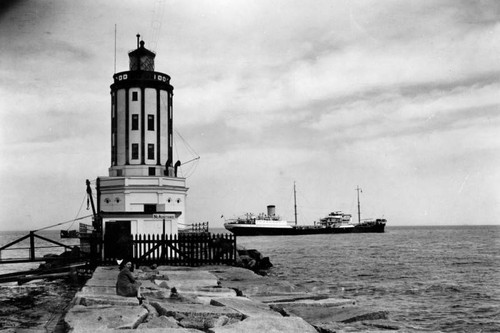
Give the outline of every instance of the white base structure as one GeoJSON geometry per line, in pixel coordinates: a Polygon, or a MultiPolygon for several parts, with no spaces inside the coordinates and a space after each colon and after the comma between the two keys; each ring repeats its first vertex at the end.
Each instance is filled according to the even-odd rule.
{"type": "Polygon", "coordinates": [[[101,177],[99,187],[99,203],[104,231],[106,235],[106,227],[109,222],[130,221],[130,234],[178,234],[178,224],[185,225],[185,204],[187,192],[186,182],[184,178],[161,177],[101,177]]]}

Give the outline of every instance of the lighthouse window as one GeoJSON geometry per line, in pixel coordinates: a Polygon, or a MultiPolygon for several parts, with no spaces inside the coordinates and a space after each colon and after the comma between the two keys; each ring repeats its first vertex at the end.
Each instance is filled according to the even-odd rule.
{"type": "Polygon", "coordinates": [[[156,204],[144,204],[144,213],[153,214],[151,213],[156,213],[157,211],[157,209],[156,204]]]}
{"type": "Polygon", "coordinates": [[[137,91],[133,91],[132,94],[132,101],[138,101],[138,93],[137,91]]]}
{"type": "Polygon", "coordinates": [[[150,131],[154,131],[154,115],[148,115],[148,130],[150,131]]]}
{"type": "Polygon", "coordinates": [[[139,157],[139,144],[135,143],[136,144],[132,144],[132,154],[131,158],[134,159],[138,159],[139,157]]]}
{"type": "Polygon", "coordinates": [[[138,130],[139,128],[139,115],[137,114],[132,114],[132,130],[138,130]]]}
{"type": "Polygon", "coordinates": [[[154,159],[154,144],[148,144],[148,159],[154,159]]]}

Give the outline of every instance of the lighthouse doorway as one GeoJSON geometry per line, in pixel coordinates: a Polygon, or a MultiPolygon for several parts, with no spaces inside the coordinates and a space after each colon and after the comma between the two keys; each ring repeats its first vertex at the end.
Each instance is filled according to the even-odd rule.
{"type": "Polygon", "coordinates": [[[106,223],[105,227],[104,244],[104,250],[105,258],[114,260],[117,259],[132,259],[133,253],[133,248],[131,230],[131,221],[110,221],[106,223]]]}

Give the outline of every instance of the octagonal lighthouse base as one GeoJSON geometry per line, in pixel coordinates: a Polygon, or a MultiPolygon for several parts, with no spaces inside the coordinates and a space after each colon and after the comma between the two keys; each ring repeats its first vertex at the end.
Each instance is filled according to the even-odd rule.
{"type": "Polygon", "coordinates": [[[100,177],[98,198],[104,236],[118,232],[113,226],[118,223],[127,230],[120,231],[120,233],[126,233],[130,235],[157,234],[178,234],[178,225],[185,225],[185,206],[187,191],[185,178],[163,177],[147,177],[100,177]]]}

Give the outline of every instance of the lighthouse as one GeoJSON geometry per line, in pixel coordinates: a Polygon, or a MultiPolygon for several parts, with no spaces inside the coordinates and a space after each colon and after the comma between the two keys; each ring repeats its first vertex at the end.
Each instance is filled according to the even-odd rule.
{"type": "MultiPolygon", "coordinates": [[[[185,205],[187,193],[186,180],[178,175],[181,162],[173,160],[173,87],[170,82],[170,76],[164,73],[155,71],[155,60],[156,54],[145,47],[145,42],[137,35],[137,48],[129,52],[129,70],[113,74],[113,82],[110,87],[111,103],[111,163],[108,177],[99,177],[97,181],[97,200],[103,236],[106,244],[119,244],[125,237],[148,234],[152,235],[177,234],[179,224],[185,224],[185,205]]],[[[106,257],[120,257],[118,251],[124,250],[109,245],[103,249],[106,257]]]]}

